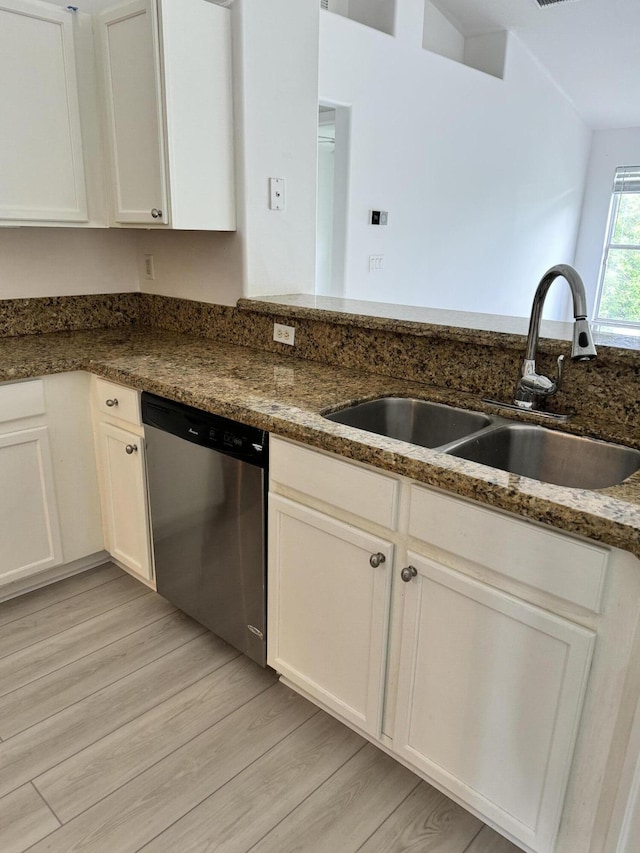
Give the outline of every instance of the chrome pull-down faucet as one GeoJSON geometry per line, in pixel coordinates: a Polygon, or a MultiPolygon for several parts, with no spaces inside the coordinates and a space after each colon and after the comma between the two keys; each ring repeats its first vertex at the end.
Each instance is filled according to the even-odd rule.
{"type": "Polygon", "coordinates": [[[548,397],[556,393],[560,386],[562,376],[563,356],[558,357],[558,373],[556,381],[537,373],[535,361],[537,350],[542,312],[546,296],[551,285],[557,277],[564,277],[570,287],[573,301],[574,327],[571,360],[584,361],[595,359],[597,355],[587,318],[586,296],[583,282],[578,272],[569,265],[559,264],[549,269],[543,276],[539,283],[534,296],[529,327],[526,352],[515,393],[515,406],[528,410],[534,410],[540,407],[548,397]]]}

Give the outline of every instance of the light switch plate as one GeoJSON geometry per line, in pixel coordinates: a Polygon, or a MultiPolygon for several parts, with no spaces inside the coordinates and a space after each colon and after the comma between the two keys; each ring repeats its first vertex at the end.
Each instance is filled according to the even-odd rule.
{"type": "Polygon", "coordinates": [[[269,178],[269,189],[270,195],[269,206],[271,210],[284,210],[285,206],[285,183],[283,178],[269,178]]]}

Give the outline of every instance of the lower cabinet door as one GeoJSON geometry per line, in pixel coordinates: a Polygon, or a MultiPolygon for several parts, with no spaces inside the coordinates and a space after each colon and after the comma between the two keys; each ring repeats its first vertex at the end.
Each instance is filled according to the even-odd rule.
{"type": "Polygon", "coordinates": [[[0,435],[0,554],[0,585],[58,565],[63,561],[56,495],[54,487],[48,430],[45,426],[0,435]]]}
{"type": "Polygon", "coordinates": [[[410,552],[409,561],[418,573],[405,573],[406,584],[394,750],[463,802],[535,851],[553,851],[594,644],[594,634],[590,631],[410,552]]]}
{"type": "Polygon", "coordinates": [[[388,542],[294,502],[271,494],[269,505],[269,582],[268,663],[292,683],[363,730],[375,736],[380,736],[385,668],[393,546],[388,542]]]}
{"type": "Polygon", "coordinates": [[[144,458],[143,438],[107,423],[99,423],[100,432],[103,482],[103,506],[105,517],[108,550],[114,558],[143,578],[151,580],[152,572],[144,458]]]}

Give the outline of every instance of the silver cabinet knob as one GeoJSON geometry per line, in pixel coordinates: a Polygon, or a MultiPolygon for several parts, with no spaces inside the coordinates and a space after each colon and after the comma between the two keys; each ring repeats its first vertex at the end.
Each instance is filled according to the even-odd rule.
{"type": "Polygon", "coordinates": [[[372,554],[369,561],[371,566],[375,568],[379,567],[382,564],[386,562],[386,558],[384,554],[377,552],[379,553],[372,554]]]}
{"type": "Polygon", "coordinates": [[[408,583],[417,576],[417,569],[413,566],[409,566],[402,569],[400,574],[401,574],[401,580],[408,583]]]}
{"type": "Polygon", "coordinates": [[[106,402],[106,406],[111,408],[112,407],[117,407],[118,405],[118,400],[117,398],[113,398],[111,399],[107,399],[106,402]]]}
{"type": "Polygon", "coordinates": [[[154,219],[158,219],[162,217],[162,210],[157,208],[153,208],[151,211],[151,215],[154,219]]]}
{"type": "Polygon", "coordinates": [[[137,445],[133,444],[127,444],[125,448],[126,453],[130,455],[137,451],[138,449],[137,445]]]}

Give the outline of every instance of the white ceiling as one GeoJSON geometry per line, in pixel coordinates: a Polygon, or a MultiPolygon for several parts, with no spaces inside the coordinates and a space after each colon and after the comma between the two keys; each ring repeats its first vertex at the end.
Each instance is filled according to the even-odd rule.
{"type": "Polygon", "coordinates": [[[571,100],[588,125],[597,129],[640,126],[640,0],[569,0],[541,8],[535,0],[432,0],[465,37],[503,29],[514,32],[548,71],[558,85],[571,100]]]}

